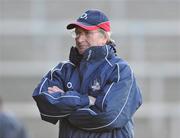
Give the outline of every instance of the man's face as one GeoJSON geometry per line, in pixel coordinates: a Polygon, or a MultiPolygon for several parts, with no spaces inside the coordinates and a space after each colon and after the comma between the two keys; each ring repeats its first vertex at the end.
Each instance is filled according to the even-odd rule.
{"type": "Polygon", "coordinates": [[[107,40],[107,38],[105,34],[101,34],[103,33],[98,30],[96,30],[88,31],[82,28],[78,27],[76,27],[75,30],[75,34],[76,34],[75,38],[76,46],[80,54],[83,54],[86,49],[93,46],[102,46],[106,44],[107,40]]]}

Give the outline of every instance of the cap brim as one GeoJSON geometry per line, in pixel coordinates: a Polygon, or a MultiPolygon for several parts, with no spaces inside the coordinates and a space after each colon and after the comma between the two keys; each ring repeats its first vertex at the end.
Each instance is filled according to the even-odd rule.
{"type": "Polygon", "coordinates": [[[85,24],[78,22],[72,22],[74,23],[70,23],[68,26],[67,24],[67,28],[68,30],[73,29],[77,27],[80,27],[86,30],[96,30],[100,27],[97,26],[94,26],[86,24],[85,24]]]}

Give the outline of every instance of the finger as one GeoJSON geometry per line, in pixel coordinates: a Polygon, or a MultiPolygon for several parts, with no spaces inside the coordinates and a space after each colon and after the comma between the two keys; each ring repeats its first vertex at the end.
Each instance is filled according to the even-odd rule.
{"type": "Polygon", "coordinates": [[[48,87],[48,91],[53,91],[53,88],[52,87],[48,87]]]}
{"type": "Polygon", "coordinates": [[[56,86],[52,86],[54,87],[48,87],[48,92],[50,93],[59,92],[64,93],[64,91],[56,86]]]}
{"type": "Polygon", "coordinates": [[[48,93],[54,93],[54,91],[48,91],[48,93]]]}
{"type": "Polygon", "coordinates": [[[57,92],[54,88],[50,87],[48,87],[48,92],[51,93],[57,92]]]}
{"type": "Polygon", "coordinates": [[[53,86],[53,90],[55,91],[64,92],[63,90],[56,86],[53,86]]]}
{"type": "Polygon", "coordinates": [[[48,87],[48,90],[51,91],[59,91],[59,89],[53,86],[54,87],[48,87]]]}

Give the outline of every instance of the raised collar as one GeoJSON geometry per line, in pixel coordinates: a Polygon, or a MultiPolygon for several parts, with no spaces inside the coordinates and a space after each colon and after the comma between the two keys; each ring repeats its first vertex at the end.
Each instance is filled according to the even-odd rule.
{"type": "Polygon", "coordinates": [[[99,60],[111,57],[114,55],[115,55],[114,50],[110,47],[112,46],[106,45],[102,46],[94,46],[89,48],[84,52],[83,56],[83,60],[89,61],[94,60],[99,60]]]}

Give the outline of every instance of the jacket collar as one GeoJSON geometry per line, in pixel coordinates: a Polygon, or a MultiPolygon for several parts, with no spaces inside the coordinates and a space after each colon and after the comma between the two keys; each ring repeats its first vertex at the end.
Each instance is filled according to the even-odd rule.
{"type": "Polygon", "coordinates": [[[107,58],[107,59],[113,57],[111,56],[115,56],[116,51],[114,46],[110,44],[102,46],[94,46],[89,48],[85,51],[83,55],[80,55],[76,47],[71,47],[70,53],[69,56],[69,60],[76,65],[79,66],[79,65],[82,60],[87,61],[92,61],[90,60],[94,61],[93,60],[99,61],[99,60],[107,58]]]}
{"type": "Polygon", "coordinates": [[[83,59],[82,60],[90,61],[93,60],[100,60],[105,58],[109,58],[113,56],[114,54],[115,56],[114,50],[110,47],[112,46],[106,45],[102,46],[94,46],[89,48],[85,51],[83,55],[83,59]]]}

